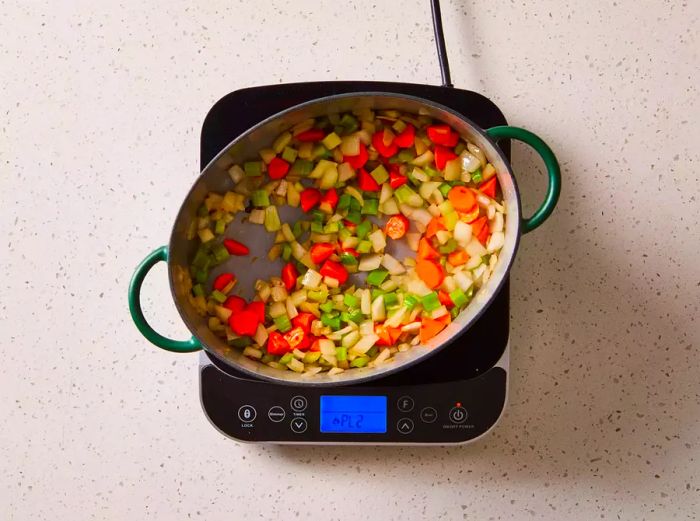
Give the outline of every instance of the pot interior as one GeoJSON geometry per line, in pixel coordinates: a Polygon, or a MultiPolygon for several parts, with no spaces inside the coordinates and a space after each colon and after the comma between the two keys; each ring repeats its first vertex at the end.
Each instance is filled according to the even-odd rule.
{"type": "MultiPolygon", "coordinates": [[[[293,107],[258,124],[232,142],[206,167],[194,184],[181,207],[172,230],[169,246],[169,274],[171,289],[178,311],[191,332],[200,339],[206,350],[229,365],[252,376],[288,384],[311,385],[340,385],[378,378],[417,362],[449,344],[476,320],[498,292],[512,263],[519,239],[520,203],[516,183],[505,157],[482,130],[461,115],[448,108],[423,99],[405,95],[382,93],[359,93],[327,97],[293,107]],[[230,166],[258,157],[258,151],[269,146],[278,135],[307,118],[363,108],[377,110],[395,109],[403,112],[430,116],[451,126],[462,136],[482,149],[496,169],[506,208],[505,242],[491,278],[475,295],[472,301],[449,326],[425,345],[420,344],[393,356],[394,361],[371,368],[351,369],[333,377],[323,373],[311,376],[272,368],[243,356],[241,350],[230,347],[208,328],[206,318],[199,316],[188,300],[189,264],[198,246],[198,239],[186,240],[187,232],[208,192],[224,192],[234,187],[227,171],[230,166]]],[[[251,255],[243,257],[232,256],[210,273],[211,278],[225,271],[235,273],[238,279],[235,293],[249,299],[253,297],[255,280],[279,275],[283,262],[281,258],[271,263],[266,254],[274,242],[274,234],[266,232],[262,226],[243,222],[247,214],[239,212],[227,229],[225,236],[239,240],[251,248],[251,255]]],[[[299,208],[281,207],[278,211],[283,222],[293,223],[302,213],[299,208]]],[[[401,260],[406,254],[415,255],[408,248],[391,241],[394,250],[387,248],[388,252],[401,260]]],[[[463,346],[477,349],[489,346],[463,346]]]]}

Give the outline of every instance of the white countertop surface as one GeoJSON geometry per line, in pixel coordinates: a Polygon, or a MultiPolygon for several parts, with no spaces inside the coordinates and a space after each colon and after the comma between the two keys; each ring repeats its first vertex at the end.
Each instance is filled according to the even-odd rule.
{"type": "MultiPolygon", "coordinates": [[[[565,179],[559,207],[547,224],[524,238],[512,276],[512,366],[510,404],[496,431],[474,445],[458,448],[326,447],[279,448],[237,444],[215,431],[201,412],[197,391],[197,356],[161,352],[139,336],[127,312],[126,288],[134,267],[153,248],[167,242],[173,218],[198,169],[199,129],[209,106],[229,91],[248,86],[310,80],[367,79],[437,84],[439,80],[428,1],[403,1],[399,16],[389,2],[353,1],[240,2],[222,1],[0,2],[0,227],[1,233],[0,336],[4,362],[0,365],[0,520],[111,519],[432,519],[694,519],[700,509],[700,329],[697,320],[700,288],[698,49],[698,1],[536,2],[443,1],[446,37],[455,85],[484,93],[500,105],[510,122],[540,133],[558,154],[565,179]]],[[[162,264],[146,280],[145,307],[161,331],[185,337],[185,329],[172,305],[162,264]]],[[[519,145],[512,157],[527,209],[534,209],[546,186],[539,159],[519,145]]]]}

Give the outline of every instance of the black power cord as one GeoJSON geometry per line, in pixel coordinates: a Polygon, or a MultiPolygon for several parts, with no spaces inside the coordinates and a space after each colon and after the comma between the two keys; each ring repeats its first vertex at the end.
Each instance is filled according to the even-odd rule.
{"type": "Polygon", "coordinates": [[[431,5],[433,24],[439,62],[442,80],[442,85],[445,87],[453,87],[450,71],[444,36],[442,22],[440,4],[439,0],[431,0],[431,5]]]}

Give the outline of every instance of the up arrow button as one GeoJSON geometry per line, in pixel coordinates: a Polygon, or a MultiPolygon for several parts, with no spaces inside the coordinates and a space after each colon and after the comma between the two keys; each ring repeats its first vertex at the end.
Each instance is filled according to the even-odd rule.
{"type": "Polygon", "coordinates": [[[397,423],[397,430],[402,434],[408,434],[412,432],[414,428],[414,424],[412,420],[408,418],[401,418],[397,423]]]}

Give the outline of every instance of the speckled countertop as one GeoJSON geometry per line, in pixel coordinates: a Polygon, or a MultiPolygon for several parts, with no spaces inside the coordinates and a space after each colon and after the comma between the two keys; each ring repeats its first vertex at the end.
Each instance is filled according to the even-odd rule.
{"type": "MultiPolygon", "coordinates": [[[[369,79],[437,83],[439,79],[427,1],[403,1],[399,19],[389,2],[263,2],[201,1],[37,2],[0,1],[0,268],[0,336],[4,359],[0,367],[0,520],[111,519],[472,519],[694,519],[700,509],[700,330],[697,321],[700,288],[698,48],[698,1],[540,2],[442,1],[454,83],[484,93],[501,106],[511,123],[531,128],[548,140],[560,158],[565,179],[560,205],[550,222],[524,239],[512,277],[512,384],[508,412],[494,432],[476,444],[460,448],[280,448],[236,444],[214,430],[201,412],[197,392],[197,355],[171,355],[152,347],[136,332],[126,311],[126,288],[134,266],[148,251],[166,242],[174,215],[197,172],[199,127],[210,105],[227,92],[244,86],[308,80],[369,79]]],[[[169,298],[164,267],[159,265],[146,282],[145,305],[157,326],[174,336],[186,333],[169,298]]],[[[513,159],[527,209],[533,209],[545,186],[539,162],[526,150],[517,146],[513,159]]]]}

